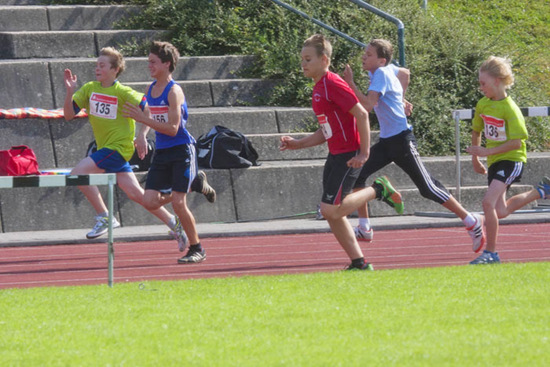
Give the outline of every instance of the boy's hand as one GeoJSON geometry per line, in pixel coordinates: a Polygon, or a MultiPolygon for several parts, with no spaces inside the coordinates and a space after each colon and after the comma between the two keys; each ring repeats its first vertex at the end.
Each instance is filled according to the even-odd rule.
{"type": "Polygon", "coordinates": [[[148,152],[148,145],[145,137],[140,134],[138,134],[138,135],[134,141],[134,145],[137,150],[139,158],[142,160],[144,159],[148,152]]]}
{"type": "Polygon", "coordinates": [[[140,107],[134,105],[129,102],[127,102],[123,105],[122,112],[124,117],[129,118],[130,118],[136,121],[141,122],[145,121],[147,116],[146,115],[141,109],[140,107]]]}
{"type": "Polygon", "coordinates": [[[347,82],[347,84],[351,86],[354,83],[353,78],[353,72],[349,64],[346,64],[343,75],[343,79],[347,82]]]}
{"type": "Polygon", "coordinates": [[[368,159],[368,152],[367,154],[359,153],[359,154],[353,157],[349,160],[347,162],[348,167],[357,168],[359,168],[363,166],[368,159]]]}
{"type": "Polygon", "coordinates": [[[64,72],[64,83],[67,90],[69,90],[73,91],[76,87],[77,80],[77,76],[72,74],[71,70],[69,69],[65,69],[64,72]]]}
{"type": "Polygon", "coordinates": [[[298,149],[298,145],[297,140],[289,136],[282,136],[280,139],[280,143],[279,150],[281,151],[298,149]]]}
{"type": "Polygon", "coordinates": [[[473,156],[472,158],[472,162],[474,170],[476,173],[485,175],[487,174],[487,170],[486,168],[481,162],[477,156],[473,156]]]}
{"type": "Polygon", "coordinates": [[[409,100],[403,99],[404,107],[404,109],[406,116],[410,116],[413,110],[413,104],[408,101],[409,100]]]}

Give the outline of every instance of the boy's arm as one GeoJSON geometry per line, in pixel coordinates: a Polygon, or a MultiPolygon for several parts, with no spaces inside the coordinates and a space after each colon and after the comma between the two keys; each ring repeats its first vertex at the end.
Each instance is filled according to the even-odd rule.
{"type": "Polygon", "coordinates": [[[403,91],[403,103],[406,116],[410,116],[412,112],[413,108],[413,105],[407,100],[405,98],[406,91],[409,85],[410,81],[410,70],[406,68],[400,67],[398,70],[397,77],[402,87],[403,91]]]}
{"type": "Polygon", "coordinates": [[[355,94],[359,100],[361,104],[368,112],[372,111],[374,106],[378,103],[379,96],[379,92],[369,91],[366,95],[359,90],[354,82],[353,77],[353,73],[351,67],[348,65],[346,65],[343,78],[348,84],[355,94]]]}
{"type": "Polygon", "coordinates": [[[481,145],[481,132],[473,130],[472,131],[471,141],[472,145],[465,150],[472,155],[472,162],[474,171],[480,174],[486,174],[487,172],[486,168],[481,162],[478,155],[473,153],[479,149],[477,148],[483,148],[479,145],[481,145]]]}
{"type": "Polygon", "coordinates": [[[279,150],[291,150],[307,148],[319,145],[325,142],[326,140],[320,127],[316,132],[305,137],[300,139],[295,139],[289,136],[282,136],[280,139],[280,143],[279,150]]]}
{"type": "Polygon", "coordinates": [[[73,96],[75,88],[76,88],[77,76],[72,74],[71,70],[65,68],[64,75],[64,82],[66,90],[66,94],[63,108],[64,110],[64,118],[69,121],[73,119],[76,114],[74,110],[73,103],[73,96]]]}
{"type": "Polygon", "coordinates": [[[356,119],[357,126],[360,137],[360,151],[358,155],[350,159],[347,163],[348,167],[359,168],[368,160],[370,151],[370,130],[368,112],[364,109],[360,103],[358,103],[348,112],[353,115],[356,119]]]}

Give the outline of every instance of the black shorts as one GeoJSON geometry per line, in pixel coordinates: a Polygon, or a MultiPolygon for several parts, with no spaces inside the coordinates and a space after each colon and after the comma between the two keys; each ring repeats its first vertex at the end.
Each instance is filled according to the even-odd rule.
{"type": "Polygon", "coordinates": [[[340,205],[345,196],[352,192],[356,180],[362,168],[356,168],[348,167],[347,163],[350,159],[358,154],[357,150],[352,152],[344,153],[335,155],[331,154],[328,155],[324,168],[323,175],[323,189],[322,202],[327,204],[336,205],[340,205]]]}
{"type": "Polygon", "coordinates": [[[356,189],[366,187],[366,181],[369,176],[393,162],[405,172],[411,179],[417,187],[422,196],[440,204],[444,203],[450,199],[450,194],[443,184],[442,184],[429,173],[423,163],[417,149],[417,144],[414,134],[409,130],[405,130],[394,136],[387,138],[380,138],[378,142],[371,147],[369,158],[364,165],[360,174],[355,184],[356,189]]]}
{"type": "Polygon", "coordinates": [[[194,144],[185,144],[163,149],[156,149],[151,166],[148,173],[145,190],[153,190],[165,193],[172,191],[187,193],[190,192],[191,184],[196,176],[198,168],[194,144]]]}
{"type": "Polygon", "coordinates": [[[497,180],[502,182],[509,186],[515,182],[520,182],[521,177],[524,169],[524,163],[522,162],[510,161],[504,160],[493,163],[488,170],[488,185],[490,185],[493,180],[497,180]]]}

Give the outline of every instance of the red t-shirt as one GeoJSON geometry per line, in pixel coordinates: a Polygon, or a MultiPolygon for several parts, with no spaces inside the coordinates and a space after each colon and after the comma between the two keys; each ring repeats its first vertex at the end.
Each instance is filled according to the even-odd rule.
{"type": "Polygon", "coordinates": [[[345,81],[338,75],[329,71],[315,85],[313,89],[312,100],[312,106],[313,110],[316,115],[328,145],[329,152],[332,154],[339,154],[357,150],[360,148],[360,138],[355,117],[348,112],[359,102],[357,97],[345,81]]]}

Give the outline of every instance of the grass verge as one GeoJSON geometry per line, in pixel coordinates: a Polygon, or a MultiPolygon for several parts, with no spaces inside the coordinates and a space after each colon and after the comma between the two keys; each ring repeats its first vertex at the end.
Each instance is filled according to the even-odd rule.
{"type": "Polygon", "coordinates": [[[3,365],[153,366],[157,365],[242,366],[275,365],[314,366],[363,365],[367,364],[420,366],[471,365],[542,366],[550,363],[550,315],[547,310],[550,288],[550,263],[527,263],[496,266],[473,266],[364,272],[345,272],[158,282],[116,284],[114,288],[95,286],[2,290],[0,294],[0,357],[3,365]]]}

